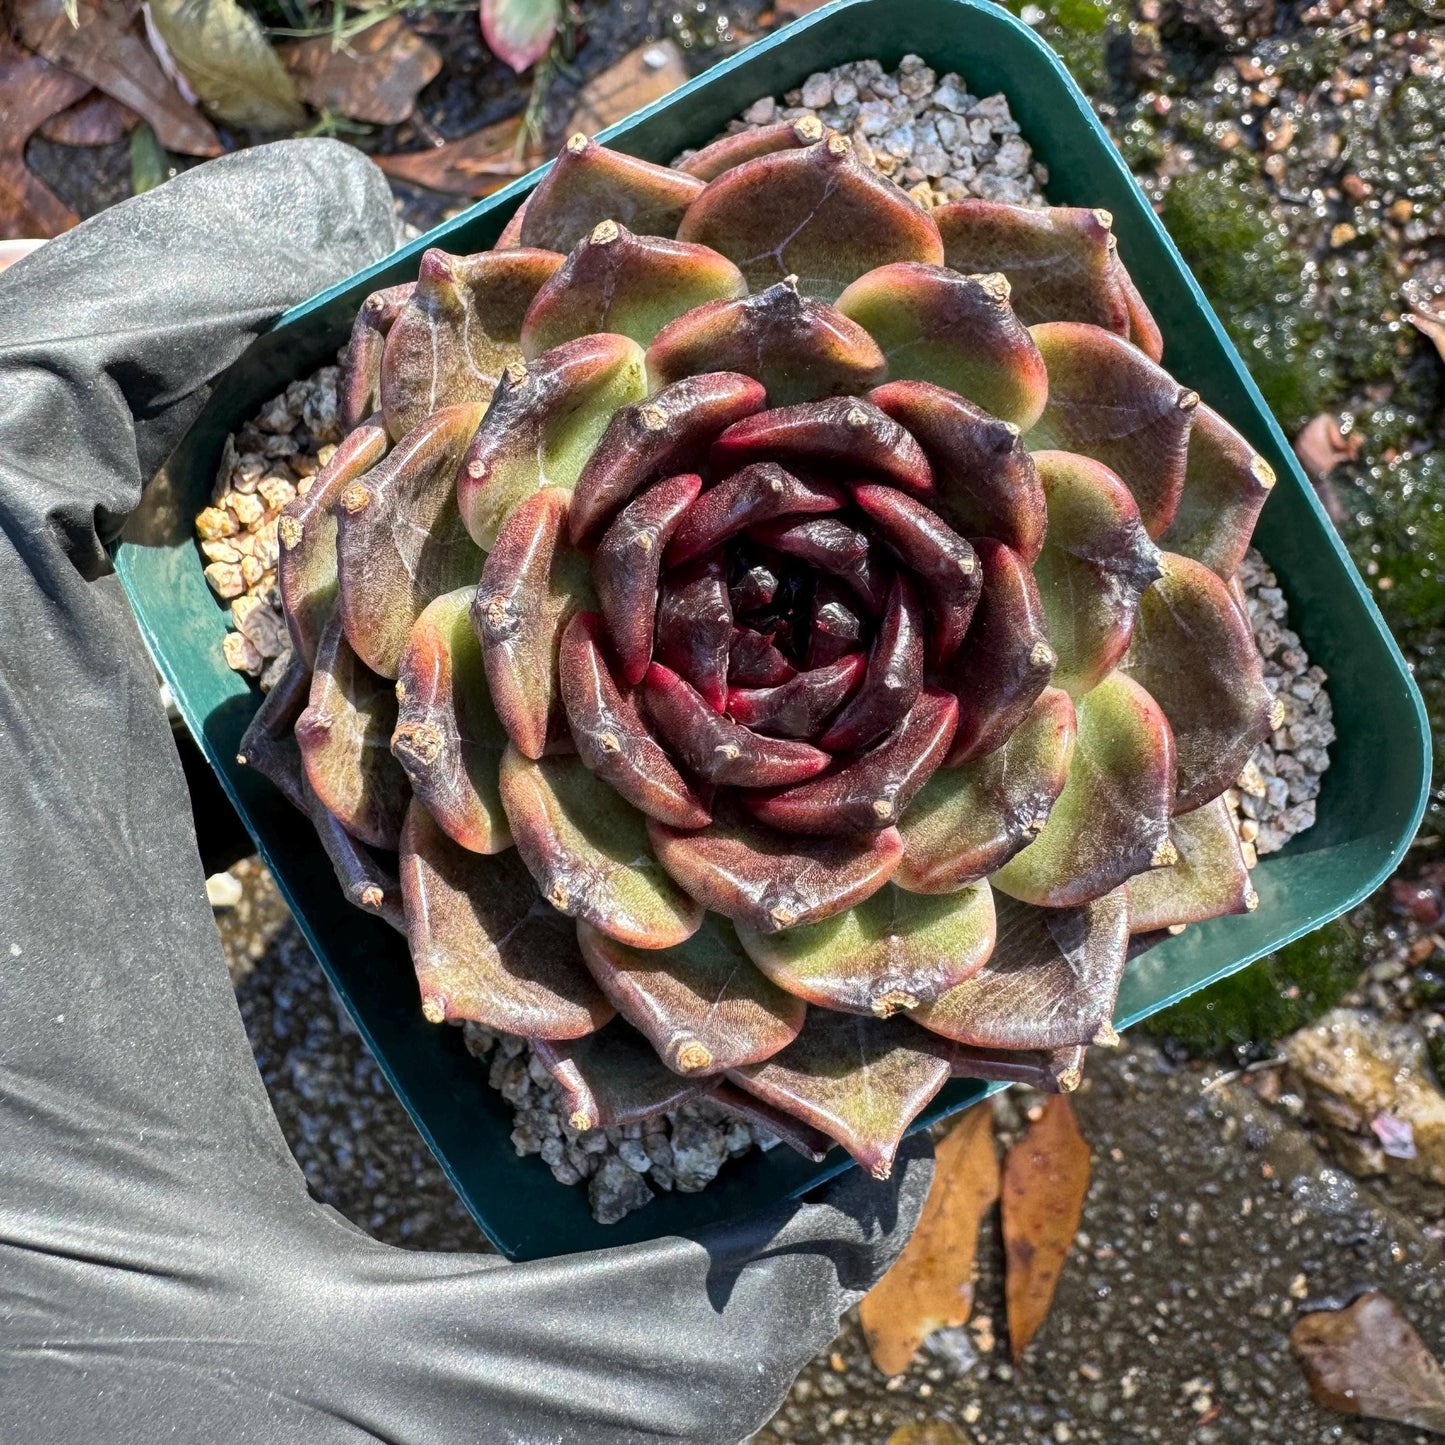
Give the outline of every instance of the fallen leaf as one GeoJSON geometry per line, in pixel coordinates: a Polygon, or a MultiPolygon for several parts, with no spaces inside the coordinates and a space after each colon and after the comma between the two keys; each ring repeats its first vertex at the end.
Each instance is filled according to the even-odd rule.
{"type": "Polygon", "coordinates": [[[377,124],[399,123],[412,114],[417,94],[437,75],[443,62],[439,51],[415,33],[400,15],[394,15],[358,33],[338,49],[329,36],[319,36],[279,47],[278,54],[295,81],[301,98],[318,110],[332,110],[356,120],[377,124]]]}
{"type": "Polygon", "coordinates": [[[1403,296],[1408,309],[1405,319],[1432,342],[1443,359],[1445,359],[1445,294],[1429,292],[1420,282],[1411,280],[1403,289],[1403,296]]]}
{"type": "Polygon", "coordinates": [[[1069,1098],[1059,1094],[1046,1099],[1040,1117],[1007,1155],[1003,1169],[1001,1214],[1006,1257],[1005,1287],[1010,1343],[1014,1360],[1017,1364],[1047,1314],[1065,1260],[1078,1229],[1090,1175],[1090,1151],[1078,1128],[1069,1098]]]}
{"type": "Polygon", "coordinates": [[[133,195],[141,195],[164,183],[170,170],[168,159],[159,144],[153,130],[148,124],[142,123],[132,133],[130,147],[130,159],[133,195]]]}
{"type": "Polygon", "coordinates": [[[863,1300],[859,1313],[873,1362],[888,1376],[905,1370],[919,1346],[934,1330],[966,1324],[973,1304],[973,1272],[980,1221],[1000,1196],[1000,1172],[992,1134],[993,1110],[986,1102],[970,1109],[937,1148],[933,1183],[917,1228],[898,1260],[863,1300]]]}
{"type": "Polygon", "coordinates": [[[1326,413],[1321,413],[1306,424],[1293,443],[1293,449],[1311,480],[1318,484],[1341,462],[1355,460],[1363,444],[1363,439],[1358,432],[1352,431],[1348,436],[1342,431],[1336,418],[1326,413]]]}
{"type": "Polygon", "coordinates": [[[513,117],[485,127],[466,136],[424,151],[372,156],[381,169],[394,178],[437,191],[476,198],[485,197],[536,166],[542,158],[539,152],[529,151],[518,158],[515,150],[519,122],[513,117]]]}
{"type": "Polygon", "coordinates": [[[589,80],[580,90],[567,128],[568,134],[579,131],[592,135],[672,92],[689,78],[682,52],[670,39],[639,46],[589,80]]]}
{"type": "Polygon", "coordinates": [[[776,0],[774,9],[778,20],[784,22],[796,19],[821,7],[828,0],[776,0]]]}
{"type": "Polygon", "coordinates": [[[103,4],[101,0],[77,0],[78,26],[72,26],[62,0],[13,0],[13,15],[21,40],[38,55],[82,78],[147,119],[167,149],[190,155],[207,157],[221,154],[223,148],[213,127],[180,93],[166,75],[134,23],[140,7],[134,0],[103,4]]]}
{"type": "Polygon", "coordinates": [[[62,145],[92,147],[113,144],[124,138],[139,121],[139,115],[94,88],[90,93],[43,124],[37,133],[44,139],[62,145]]]}
{"type": "Polygon", "coordinates": [[[887,1445],[970,1445],[970,1440],[956,1425],[944,1418],[928,1421],[908,1423],[900,1427],[889,1436],[887,1445]]]}
{"type": "Polygon", "coordinates": [[[1389,1296],[1368,1291],[1343,1310],[1312,1312],[1301,1317],[1291,1331],[1290,1346],[1304,1373],[1313,1398],[1322,1405],[1342,1413],[1395,1421],[1445,1435],[1445,1371],[1389,1296]]]}
{"type": "Polygon", "coordinates": [[[78,217],[25,166],[24,154],[27,141],[41,123],[72,105],[89,88],[88,81],[63,71],[37,55],[26,53],[11,40],[5,27],[0,24],[0,239],[50,238],[78,223],[78,217]]]}
{"type": "Polygon", "coordinates": [[[501,59],[520,74],[546,54],[555,35],[561,16],[561,0],[482,0],[480,11],[481,30],[488,47],[501,59]]]}
{"type": "Polygon", "coordinates": [[[296,85],[265,37],[256,19],[235,0],[147,0],[150,18],[176,64],[208,112],[223,123],[268,132],[296,129],[304,123],[305,113],[297,97],[296,85]]]}

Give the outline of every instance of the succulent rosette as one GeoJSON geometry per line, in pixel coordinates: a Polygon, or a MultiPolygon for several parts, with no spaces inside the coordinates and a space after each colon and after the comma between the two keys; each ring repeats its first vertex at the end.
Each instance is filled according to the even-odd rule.
{"type": "Polygon", "coordinates": [[[1247,442],[1160,367],[1161,336],[1120,260],[1106,212],[963,202],[928,212],[860,162],[847,139],[805,121],[726,138],[670,170],[573,138],[489,253],[425,252],[416,283],[373,294],[358,316],[349,352],[347,441],[280,523],[280,580],[296,661],[253,725],[245,749],[314,820],[351,898],[405,930],[429,1021],[471,1020],[534,1040],[580,1128],[630,1122],[706,1090],[814,1154],[837,1142],[882,1176],[905,1129],[952,1073],[1070,1087],[1087,1044],[1106,1039],[1130,938],[1256,905],[1223,794],[1270,725],[1271,706],[1234,575],[1273,476],[1247,442]]]}

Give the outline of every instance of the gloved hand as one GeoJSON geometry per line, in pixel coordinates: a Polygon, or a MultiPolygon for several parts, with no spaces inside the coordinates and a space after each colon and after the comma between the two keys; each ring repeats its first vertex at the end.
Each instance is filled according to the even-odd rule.
{"type": "Polygon", "coordinates": [[[220,374],[279,312],[394,246],[391,201],[380,173],[351,148],[303,140],[223,158],[89,221],[0,276],[0,1300],[0,1436],[34,1445],[148,1442],[533,1442],[736,1441],[765,1422],[801,1365],[831,1339],[840,1314],[889,1264],[916,1220],[932,1169],[926,1141],[906,1146],[889,1185],[851,1171],[813,1204],[786,1206],[697,1235],[515,1267],[486,1257],[413,1253],[378,1244],[311,1199],[270,1108],[241,1024],[205,894],[183,780],[149,664],[103,549],[220,374]]]}

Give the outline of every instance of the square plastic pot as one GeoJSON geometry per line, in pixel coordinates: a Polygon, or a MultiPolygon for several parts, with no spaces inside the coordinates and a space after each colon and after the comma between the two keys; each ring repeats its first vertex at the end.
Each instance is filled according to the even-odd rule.
{"type": "MultiPolygon", "coordinates": [[[[1255,538],[1281,582],[1304,646],[1328,670],[1338,732],[1313,829],[1257,868],[1258,912],[1191,928],[1133,962],[1119,997],[1117,1021],[1121,1028],[1207,985],[1350,908],[1389,875],[1419,823],[1429,777],[1428,726],[1408,669],[1271,415],[1204,297],[1076,85],[1052,52],[1008,12],[979,0],[842,0],[750,48],[602,135],[608,144],[659,163],[708,140],[753,100],[793,88],[814,71],[874,55],[890,68],[911,51],[941,72],[958,70],[975,94],[1004,93],[1037,157],[1049,167],[1051,202],[1109,208],[1123,255],[1164,333],[1166,365],[1244,432],[1280,475],[1255,538]]],[[[488,248],[541,172],[537,172],[288,314],[238,361],[155,481],[115,560],[152,652],[184,716],[245,821],[319,959],[403,1103],[483,1230],[509,1258],[535,1258],[686,1231],[804,1191],[849,1164],[840,1149],[815,1166],[784,1147],[748,1154],[701,1195],[667,1194],[613,1226],[593,1222],[583,1189],[560,1186],[537,1157],[518,1158],[510,1145],[511,1112],[464,1049],[460,1030],[426,1024],[404,944],[388,927],[346,905],[320,848],[269,784],[235,764],[238,741],[260,697],[251,683],[225,666],[220,651],[227,620],[206,585],[190,522],[207,500],[226,436],[285,385],[331,359],[369,291],[414,277],[422,250],[435,244],[461,254],[488,248]]],[[[977,1100],[986,1086],[959,1080],[944,1089],[919,1126],[977,1100]]]]}

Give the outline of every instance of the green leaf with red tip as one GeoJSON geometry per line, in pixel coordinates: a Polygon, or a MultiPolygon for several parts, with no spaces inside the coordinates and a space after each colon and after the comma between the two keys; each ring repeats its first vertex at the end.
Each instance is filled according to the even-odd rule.
{"type": "Polygon", "coordinates": [[[488,858],[461,847],[445,833],[420,802],[411,804],[401,838],[400,866],[408,939],[420,989],[423,1011],[428,1021],[473,1020],[494,1029],[529,1037],[576,1038],[603,1026],[615,1013],[586,968],[571,924],[539,901],[533,879],[515,851],[488,858]]]}
{"type": "Polygon", "coordinates": [[[777,786],[816,775],[830,761],[825,753],[807,744],[758,734],[715,711],[690,684],[666,666],[651,664],[641,689],[642,707],[671,752],[694,774],[718,785],[751,788],[777,786]]]}
{"type": "Polygon", "coordinates": [[[1113,1038],[1111,1018],[1126,959],[1128,939],[1128,903],[1125,889],[1120,888],[1081,908],[1039,909],[995,894],[996,934],[993,952],[984,967],[963,983],[915,1011],[913,1017],[927,1029],[971,1047],[989,1049],[1056,1050],[1113,1038]]]}
{"type": "Polygon", "coordinates": [[[993,887],[1019,900],[1051,908],[1070,908],[1104,896],[1136,873],[1172,861],[1173,849],[1168,838],[1168,822],[1172,810],[1175,767],[1173,739],[1162,710],[1142,687],[1117,671],[1075,702],[1077,735],[1067,781],[1040,835],[992,876],[993,887]]]}
{"type": "Polygon", "coordinates": [[[1131,934],[1186,925],[1217,917],[1254,911],[1260,902],[1251,882],[1231,809],[1222,797],[1192,811],[1176,816],[1170,824],[1170,838],[1179,859],[1174,865],[1142,873],[1128,881],[1131,934]]]}
{"type": "Polygon", "coordinates": [[[704,185],[697,178],[605,148],[579,132],[570,137],[528,200],[520,232],[521,245],[568,253],[603,221],[612,220],[639,235],[673,237],[688,208],[703,193],[704,185]]]}
{"type": "Polygon", "coordinates": [[[821,740],[821,746],[833,752],[865,747],[891,731],[913,707],[923,688],[925,616],[918,594],[907,578],[899,574],[891,583],[886,607],[861,686],[821,740]]]}
{"type": "Polygon", "coordinates": [[[846,494],[830,483],[802,480],[772,461],[746,465],[711,487],[688,511],[668,544],[665,561],[670,568],[702,555],[748,527],[781,517],[839,511],[846,505],[846,494]]]}
{"type": "Polygon", "coordinates": [[[332,509],[337,525],[336,550],[339,593],[338,612],[352,648],[373,671],[395,679],[400,654],[418,617],[432,598],[475,580],[482,558],[458,516],[454,481],[458,463],[482,416],[481,406],[464,405],[438,410],[398,443],[380,463],[341,490],[332,509]]]}
{"type": "Polygon", "coordinates": [[[331,509],[347,486],[381,461],[387,446],[387,431],[373,421],[356,426],[342,441],[325,467],[314,478],[310,488],[287,504],[277,522],[278,552],[277,574],[284,613],[295,654],[309,665],[313,664],[321,632],[335,609],[337,592],[336,521],[331,509]]]}
{"type": "Polygon", "coordinates": [[[923,897],[889,885],[855,907],[814,924],[766,935],[744,928],[738,932],[743,945],[762,971],[780,987],[819,1007],[855,1014],[886,1017],[934,999],[973,975],[986,963],[994,944],[994,905],[988,885],[981,881],[947,896],[923,897]]]}
{"type": "Polygon", "coordinates": [[[380,372],[381,404],[390,436],[399,440],[441,407],[466,403],[487,404],[505,367],[519,358],[523,318],[540,287],[564,262],[555,252],[521,248],[456,257],[434,247],[423,254],[415,290],[388,331],[380,372]]]}
{"type": "Polygon", "coordinates": [[[624,1018],[646,1037],[668,1068],[682,1075],[706,1075],[763,1060],[779,1052],[796,1037],[804,1022],[805,1005],[775,985],[758,970],[740,944],[731,922],[709,913],[696,933],[683,943],[668,949],[643,951],[627,947],[579,922],[577,932],[582,952],[599,986],[624,1018]]]}
{"type": "Polygon", "coordinates": [[[707,302],[746,295],[746,283],[732,262],[705,247],[654,236],[638,236],[611,220],[604,220],[572,250],[565,262],[537,293],[521,328],[521,351],[529,360],[564,342],[599,333],[620,333],[646,347],[670,321],[707,302]]]}
{"type": "Polygon", "coordinates": [[[649,835],[661,864],[701,905],[758,931],[768,933],[822,919],[863,901],[891,878],[902,855],[902,841],[894,829],[852,838],[807,837],[777,833],[735,808],[717,809],[711,827],[691,833],[658,823],[649,823],[649,835]]]}
{"type": "Polygon", "coordinates": [[[1269,730],[1273,697],[1265,686],[1250,624],[1237,608],[1225,584],[1204,564],[1170,553],[1162,553],[1160,579],[1143,595],[1133,641],[1119,666],[1150,693],[1169,720],[1174,736],[1177,771],[1176,812],[1192,812],[1228,788],[1269,730]]]}
{"type": "Polygon", "coordinates": [[[866,665],[864,653],[856,652],[825,666],[795,675],[778,685],[759,688],[729,688],[726,711],[733,720],[753,729],[788,737],[814,738],[861,681],[866,665]]]}
{"type": "Polygon", "coordinates": [[[611,673],[603,643],[602,621],[596,614],[583,612],[573,617],[562,637],[559,658],[561,689],[574,742],[585,765],[635,807],[676,827],[695,828],[704,826],[711,817],[707,798],[679,773],[642,720],[633,688],[624,688],[611,673]]]}
{"type": "Polygon", "coordinates": [[[869,400],[897,422],[921,445],[935,477],[935,496],[923,498],[960,535],[990,537],[1009,545],[1031,564],[1042,547],[1046,524],[1045,507],[1035,468],[1015,426],[991,416],[956,394],[925,381],[888,382],[869,393],[869,400]]]}
{"type": "Polygon", "coordinates": [[[366,297],[356,315],[346,350],[346,362],[339,400],[340,421],[344,431],[351,432],[378,407],[381,367],[386,335],[415,289],[415,282],[405,283],[376,291],[366,297]]]}
{"type": "Polygon", "coordinates": [[[547,54],[563,14],[562,0],[481,0],[479,15],[482,32],[489,49],[520,75],[547,54]]]}
{"type": "Polygon", "coordinates": [[[676,168],[708,183],[725,172],[759,156],[815,144],[823,139],[825,128],[815,115],[808,114],[797,119],[741,131],[721,137],[676,164],[676,168]]]}
{"type": "Polygon", "coordinates": [[[578,1132],[631,1125],[675,1108],[707,1090],[710,1080],[681,1076],[666,1067],[649,1044],[623,1020],[618,1019],[596,1033],[574,1041],[537,1040],[534,1054],[555,1080],[562,1094],[569,1126],[578,1132]]]}
{"type": "Polygon", "coordinates": [[[745,804],[764,822],[783,831],[822,835],[858,833],[895,825],[945,757],[956,725],[957,701],[951,693],[927,687],[900,723],[876,746],[820,777],[762,797],[748,797],[745,804]]]}
{"type": "Polygon", "coordinates": [[[1030,711],[1052,676],[1057,657],[1047,639],[1042,602],[1028,565],[1016,551],[993,539],[974,537],[973,544],[982,578],[979,600],[969,629],[947,672],[946,682],[960,700],[959,722],[946,766],[954,766],[984,755],[1003,744],[1030,711]]]}
{"type": "Polygon", "coordinates": [[[724,563],[718,555],[701,558],[667,575],[661,584],[657,612],[655,652],[658,660],[685,679],[715,712],[721,712],[725,704],[733,621],[724,563]]]}
{"type": "Polygon", "coordinates": [[[929,661],[936,666],[950,659],[962,643],[977,604],[983,576],[972,546],[930,509],[896,489],[868,484],[853,486],[853,498],[871,520],[875,530],[922,583],[930,599],[929,661]]]}
{"type": "Polygon", "coordinates": [[[1086,457],[1065,452],[1042,451],[1034,454],[1047,502],[1049,526],[1045,545],[1033,567],[1047,625],[1047,633],[1057,658],[1052,681],[1076,697],[1092,688],[1113,669],[1126,650],[1138,616],[1140,597],[1159,575],[1159,552],[1146,533],[1131,493],[1107,467],[1086,457]]]}
{"type": "Polygon", "coordinates": [[[890,183],[863,166],[847,137],[832,133],[817,145],[757,157],[723,173],[692,203],[678,231],[679,238],[711,246],[738,264],[754,293],[790,275],[797,275],[802,294],[831,301],[854,279],[890,261],[908,260],[941,264],[944,249],[931,217],[890,183]]]}
{"type": "Polygon", "coordinates": [[[863,640],[863,627],[856,598],[847,597],[843,590],[826,579],[819,579],[814,587],[807,646],[806,663],[811,668],[825,666],[860,648],[863,640]]]}
{"type": "Polygon", "coordinates": [[[798,674],[797,669],[767,638],[753,629],[734,626],[729,649],[728,679],[730,690],[734,688],[758,688],[779,686],[798,674]]]}
{"type": "Polygon", "coordinates": [[[456,480],[457,502],[468,530],[482,550],[490,550],[512,510],[528,497],[547,486],[571,492],[618,411],[636,402],[647,392],[642,350],[627,336],[604,334],[567,342],[527,364],[514,363],[506,368],[487,412],[465,456],[456,480]]]}
{"type": "Polygon", "coordinates": [[[765,402],[764,388],[752,378],[736,372],[714,370],[667,385],[643,402],[625,406],[613,416],[576,481],[569,523],[573,542],[581,543],[597,534],[615,512],[642,486],[656,479],[692,471],[706,458],[708,447],[719,430],[759,410],[765,402]]]}
{"type": "Polygon", "coordinates": [[[712,445],[712,464],[724,474],[756,460],[799,459],[806,463],[830,463],[851,473],[871,473],[911,494],[927,499],[934,490],[933,471],[921,447],[909,432],[868,400],[851,397],[835,398],[775,408],[746,417],[728,427],[712,445]]]}
{"type": "Polygon", "coordinates": [[[466,849],[487,855],[509,848],[511,841],[497,782],[498,765],[508,738],[492,704],[484,672],[481,650],[469,616],[476,589],[467,586],[437,598],[420,615],[401,657],[395,691],[398,701],[397,721],[390,748],[406,772],[414,793],[449,836],[466,849]]]}
{"type": "Polygon", "coordinates": [[[702,908],[681,890],[653,855],[642,815],[619,797],[607,783],[594,776],[576,755],[555,755],[532,761],[512,747],[504,755],[500,772],[502,798],[516,844],[544,899],[560,912],[583,919],[612,938],[639,948],[667,948],[689,937],[701,923],[702,908]]]}
{"type": "Polygon", "coordinates": [[[855,280],[837,300],[837,309],[866,329],[882,349],[891,380],[920,380],[946,387],[996,417],[1028,430],[1043,412],[1049,383],[1037,346],[1010,304],[1010,284],[1001,274],[965,275],[945,267],[903,262],[879,267],[855,280]]]}
{"type": "Polygon", "coordinates": [[[1070,1093],[1079,1087],[1086,1048],[1078,1045],[1059,1049],[1042,1050],[989,1049],[954,1043],[951,1053],[953,1077],[1019,1084],[1045,1093],[1070,1093]]]}
{"type": "Polygon", "coordinates": [[[1260,512],[1275,483],[1275,473],[1266,460],[1213,409],[1202,403],[1196,410],[1190,433],[1183,489],[1173,521],[1159,539],[1161,547],[1199,561],[1226,580],[1234,576],[1243,559],[1260,512]]]}
{"type": "Polygon", "coordinates": [[[1115,245],[1114,252],[1114,276],[1125,302],[1129,320],[1128,338],[1153,361],[1159,362],[1163,355],[1163,339],[1162,332],[1147,306],[1141,293],[1123,264],[1115,245]]]}
{"type": "Polygon", "coordinates": [[[376,847],[395,849],[410,795],[407,777],[388,748],[398,712],[393,684],[370,670],[356,657],[337,617],[333,617],[320,636],[308,705],[296,722],[295,733],[309,785],[319,800],[353,836],[376,847]]]}
{"type": "Polygon", "coordinates": [[[935,772],[915,798],[899,824],[906,852],[894,880],[899,887],[924,894],[950,893],[996,870],[1040,834],[1053,806],[1064,787],[1075,743],[1075,709],[1067,692],[1046,688],[1030,712],[1000,747],[967,763],[935,772]]]}
{"type": "Polygon", "coordinates": [[[905,1018],[877,1019],[812,1009],[796,1042],[769,1061],[729,1072],[729,1079],[763,1100],[794,1115],[836,1140],[875,1178],[887,1179],[904,1133],[950,1076],[946,1051],[905,1018]]]}
{"type": "Polygon", "coordinates": [[[493,702],[509,737],[526,757],[537,759],[561,729],[561,700],[557,660],[560,638],[574,614],[594,604],[589,570],[584,558],[570,545],[565,530],[568,496],[558,488],[547,488],[530,495],[510,514],[481,570],[472,616],[493,702]]]}
{"type": "Polygon", "coordinates": [[[640,682],[652,657],[658,598],[658,583],[664,550],[681,520],[701,490],[702,482],[697,474],[683,474],[658,483],[633,499],[615,516],[593,555],[592,576],[623,681],[631,687],[640,682]]]}
{"type": "Polygon", "coordinates": [[[793,1115],[747,1093],[727,1079],[718,1079],[709,1096],[716,1106],[769,1134],[815,1164],[821,1162],[835,1145],[829,1137],[793,1115]]]}
{"type": "Polygon", "coordinates": [[[1111,468],[1132,492],[1150,537],[1160,537],[1175,517],[1183,487],[1189,434],[1199,395],[1184,388],[1134,345],[1098,327],[1070,322],[1052,322],[1031,327],[1049,374],[1048,405],[1027,438],[1030,449],[1052,448],[1085,454],[1111,468]]]}
{"type": "Polygon", "coordinates": [[[648,371],[656,385],[721,367],[755,377],[764,386],[773,405],[791,405],[836,395],[852,395],[878,383],[887,372],[883,354],[867,332],[828,304],[802,297],[792,276],[752,296],[705,304],[679,318],[661,331],[648,349],[648,371]]]}

